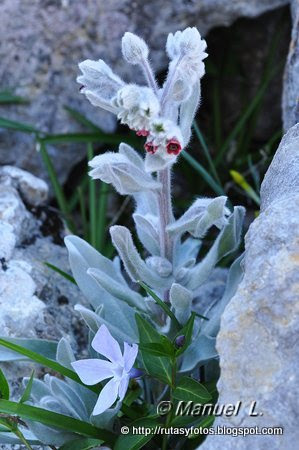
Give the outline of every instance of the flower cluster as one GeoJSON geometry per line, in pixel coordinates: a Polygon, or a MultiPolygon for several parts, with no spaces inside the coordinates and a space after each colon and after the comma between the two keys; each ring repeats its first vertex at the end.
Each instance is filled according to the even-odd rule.
{"type": "Polygon", "coordinates": [[[200,87],[199,80],[204,74],[204,66],[203,59],[207,56],[205,52],[206,44],[196,28],[189,28],[169,35],[167,41],[166,48],[170,61],[168,74],[162,89],[158,86],[153,72],[148,60],[149,50],[147,44],[140,37],[128,32],[122,37],[122,49],[123,57],[128,63],[141,66],[147,82],[147,86],[142,86],[132,83],[127,84],[122,80],[101,60],[96,61],[86,60],[79,64],[82,74],[76,79],[81,85],[80,90],[90,101],[94,105],[100,107],[116,114],[121,123],[128,125],[139,136],[147,137],[144,147],[146,151],[146,171],[151,172],[161,170],[175,162],[181,150],[187,146],[191,133],[191,126],[200,98],[200,87]]]}

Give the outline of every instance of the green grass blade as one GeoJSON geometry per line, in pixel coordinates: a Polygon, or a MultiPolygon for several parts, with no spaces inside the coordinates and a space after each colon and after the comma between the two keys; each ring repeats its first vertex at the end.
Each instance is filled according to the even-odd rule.
{"type": "Polygon", "coordinates": [[[76,228],[70,216],[67,202],[61,185],[58,179],[55,169],[47,151],[46,145],[44,141],[40,140],[38,142],[39,150],[48,173],[55,195],[60,209],[63,215],[67,225],[70,230],[75,233],[76,228]]]}
{"type": "Polygon", "coordinates": [[[1,117],[0,118],[0,128],[11,129],[17,131],[28,133],[32,133],[37,135],[41,132],[40,131],[33,127],[33,126],[16,121],[11,120],[1,117]]]}
{"type": "Polygon", "coordinates": [[[79,203],[81,218],[82,222],[83,234],[85,240],[88,240],[88,226],[87,217],[86,204],[84,196],[84,191],[83,193],[82,185],[81,185],[77,187],[79,203]]]}
{"type": "Polygon", "coordinates": [[[166,303],[159,298],[146,284],[141,281],[138,281],[138,282],[145,290],[155,301],[163,310],[170,318],[178,330],[179,329],[181,328],[181,326],[173,313],[170,309],[166,304],[166,303]]]}
{"type": "Polygon", "coordinates": [[[43,136],[40,140],[42,142],[51,144],[68,143],[102,143],[116,145],[120,144],[121,142],[125,142],[131,145],[141,145],[138,139],[132,136],[126,136],[115,134],[102,133],[96,132],[98,133],[71,133],[47,135],[43,136]]]}
{"type": "Polygon", "coordinates": [[[87,127],[91,130],[97,132],[102,132],[102,130],[96,125],[91,121],[84,116],[83,114],[76,110],[70,107],[66,106],[64,106],[64,108],[69,114],[69,115],[79,123],[87,127]]]}
{"type": "Polygon", "coordinates": [[[0,103],[1,105],[6,104],[24,104],[28,103],[28,100],[27,99],[20,96],[15,95],[8,91],[1,91],[0,94],[0,103]]]}
{"type": "Polygon", "coordinates": [[[8,400],[10,396],[10,390],[9,385],[5,376],[2,370],[0,368],[0,398],[2,398],[8,400]]]}
{"type": "MultiPolygon", "coordinates": [[[[90,242],[93,247],[96,247],[97,239],[97,213],[96,190],[96,182],[90,176],[89,179],[89,207],[90,229],[90,242]]],[[[92,160],[94,155],[92,143],[88,143],[87,147],[87,151],[88,161],[92,160]]]]}
{"type": "Polygon", "coordinates": [[[220,186],[221,186],[221,182],[217,173],[217,171],[210,155],[210,152],[207,145],[204,137],[196,121],[193,122],[193,127],[198,138],[204,151],[204,153],[206,157],[211,171],[215,179],[220,186]]]}
{"type": "Polygon", "coordinates": [[[59,450],[88,450],[104,448],[99,446],[103,443],[103,440],[96,439],[92,438],[81,438],[79,439],[73,440],[66,443],[59,447],[59,450]]]}
{"type": "Polygon", "coordinates": [[[57,428],[85,436],[90,437],[97,438],[108,443],[113,443],[115,439],[115,435],[112,433],[106,430],[99,429],[88,423],[65,415],[33,406],[0,399],[0,410],[2,413],[20,416],[24,420],[30,420],[41,423],[48,426],[57,428]]]}
{"type": "Polygon", "coordinates": [[[255,203],[259,206],[260,206],[260,199],[256,192],[254,190],[249,184],[243,176],[243,175],[238,172],[234,170],[230,170],[230,174],[236,184],[240,186],[255,203]]]}
{"type": "Polygon", "coordinates": [[[20,401],[19,399],[19,403],[23,403],[27,402],[30,398],[32,388],[34,377],[34,371],[32,371],[30,378],[22,395],[20,401]]]}
{"type": "MultiPolygon", "coordinates": [[[[73,192],[73,193],[70,197],[68,203],[69,207],[69,211],[72,212],[77,206],[79,202],[79,196],[78,189],[73,192]]],[[[81,179],[79,185],[82,191],[83,192],[84,192],[88,185],[89,177],[87,173],[83,175],[82,180],[81,179]]]]}
{"type": "Polygon", "coordinates": [[[224,154],[228,149],[231,143],[238,135],[243,129],[243,128],[258,106],[262,100],[266,92],[269,83],[279,68],[276,67],[261,84],[255,96],[248,105],[239,119],[231,132],[226,139],[222,146],[219,150],[218,155],[215,162],[216,167],[218,166],[224,155],[224,154]]]}
{"type": "Polygon", "coordinates": [[[72,283],[75,284],[77,284],[75,280],[72,276],[65,272],[63,270],[52,264],[47,262],[44,262],[45,265],[52,270],[56,272],[72,283]]]}
{"type": "Polygon", "coordinates": [[[99,251],[103,252],[104,244],[105,240],[106,226],[107,201],[109,188],[108,184],[101,182],[100,193],[99,198],[98,211],[97,215],[98,217],[97,226],[96,243],[96,247],[99,251]]]}
{"type": "Polygon", "coordinates": [[[185,159],[202,177],[205,181],[213,190],[217,195],[225,195],[225,193],[223,189],[211,176],[201,164],[193,158],[190,154],[183,150],[181,153],[182,155],[185,159]]]}
{"type": "Polygon", "coordinates": [[[37,363],[49,368],[62,375],[69,378],[78,383],[95,392],[99,392],[97,388],[93,386],[85,386],[81,381],[77,374],[73,371],[63,366],[55,361],[49,359],[37,353],[13,343],[0,338],[0,346],[3,346],[9,349],[25,356],[37,363]]]}
{"type": "Polygon", "coordinates": [[[222,136],[221,118],[220,97],[220,92],[219,77],[216,76],[213,80],[213,93],[212,91],[213,97],[212,96],[213,104],[213,112],[214,132],[216,148],[220,148],[221,144],[222,136]]]}

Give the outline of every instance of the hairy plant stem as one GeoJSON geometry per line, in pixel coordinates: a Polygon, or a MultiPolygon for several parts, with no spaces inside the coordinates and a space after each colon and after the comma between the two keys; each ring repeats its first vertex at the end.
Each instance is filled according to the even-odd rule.
{"type": "MultiPolygon", "coordinates": [[[[168,259],[172,264],[173,256],[173,241],[166,229],[167,225],[174,220],[172,208],[171,193],[171,178],[170,169],[166,168],[158,172],[158,180],[162,185],[161,189],[158,194],[159,223],[160,252],[161,257],[168,259]]],[[[169,292],[168,290],[164,292],[164,301],[168,303],[169,301],[169,292]]]]}

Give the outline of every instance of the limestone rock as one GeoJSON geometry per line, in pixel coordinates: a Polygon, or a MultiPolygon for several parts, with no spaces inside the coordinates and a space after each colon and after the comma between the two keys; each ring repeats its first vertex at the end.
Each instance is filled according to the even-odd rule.
{"type": "Polygon", "coordinates": [[[269,436],[261,435],[241,437],[221,436],[210,436],[201,447],[203,450],[238,449],[291,449],[299,437],[297,423],[299,408],[298,350],[299,316],[299,243],[298,239],[299,221],[299,176],[295,177],[296,168],[295,153],[299,158],[299,125],[292,127],[283,139],[276,155],[266,174],[261,193],[262,211],[258,218],[252,223],[246,236],[245,268],[244,277],[235,295],[225,310],[222,318],[220,331],[217,340],[217,347],[220,356],[221,376],[217,386],[220,394],[218,404],[224,404],[242,401],[242,407],[238,416],[229,418],[221,417],[216,420],[214,426],[241,427],[284,427],[283,435],[269,436]],[[256,417],[249,417],[248,412],[249,404],[253,401],[257,401],[257,412],[263,414],[256,417]]]}
{"type": "Polygon", "coordinates": [[[48,212],[47,207],[43,205],[47,195],[47,186],[43,181],[24,171],[13,167],[1,167],[0,172],[0,324],[1,335],[17,337],[35,337],[59,340],[63,335],[74,345],[74,349],[78,348],[77,341],[82,344],[85,338],[85,329],[73,308],[74,304],[82,300],[78,289],[68,281],[45,266],[44,262],[50,262],[65,271],[69,271],[67,251],[62,244],[62,240],[64,231],[60,219],[56,218],[57,224],[61,227],[56,230],[57,236],[44,236],[47,229],[48,212]]]}
{"type": "MultiPolygon", "coordinates": [[[[30,100],[29,105],[6,105],[0,109],[1,116],[31,124],[39,130],[58,133],[79,131],[78,125],[70,120],[63,106],[67,105],[78,109],[107,131],[113,131],[115,120],[111,115],[95,109],[79,95],[76,80],[78,62],[88,58],[104,58],[123,78],[138,80],[139,75],[135,67],[125,65],[120,58],[120,40],[124,32],[129,30],[140,34],[147,40],[153,49],[152,58],[155,68],[160,70],[166,68],[166,59],[164,49],[166,36],[169,32],[195,25],[204,35],[213,27],[230,24],[239,17],[255,17],[264,12],[287,4],[289,0],[201,0],[186,2],[179,0],[170,1],[154,0],[150,2],[122,0],[79,2],[65,0],[25,2],[21,0],[0,0],[1,21],[2,25],[0,35],[2,45],[0,51],[1,62],[0,77],[3,88],[11,89],[30,100]]],[[[34,138],[29,134],[14,133],[0,130],[0,164],[17,164],[33,173],[46,175],[40,156],[36,153],[34,138]]],[[[72,166],[83,158],[85,151],[84,146],[68,148],[59,146],[59,148],[51,147],[50,151],[60,179],[65,180],[72,166]]]]}
{"type": "Polygon", "coordinates": [[[288,58],[285,69],[283,95],[282,105],[283,109],[283,123],[285,131],[294,125],[299,122],[299,0],[292,0],[291,6],[293,26],[288,58]]]}
{"type": "Polygon", "coordinates": [[[299,122],[289,130],[283,138],[273,159],[271,165],[264,178],[261,188],[262,205],[260,206],[263,212],[274,200],[276,201],[291,195],[299,194],[299,122]]]}

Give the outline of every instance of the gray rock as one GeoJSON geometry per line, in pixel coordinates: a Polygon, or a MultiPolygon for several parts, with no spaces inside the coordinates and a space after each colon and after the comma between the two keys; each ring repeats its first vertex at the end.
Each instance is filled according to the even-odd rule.
{"type": "Polygon", "coordinates": [[[287,198],[290,194],[294,195],[299,193],[299,122],[289,130],[283,138],[262,183],[261,188],[262,205],[260,206],[263,212],[274,200],[276,201],[283,198],[287,198]]]}
{"type": "Polygon", "coordinates": [[[28,204],[33,206],[37,206],[43,203],[47,200],[48,192],[48,187],[46,183],[42,180],[23,170],[17,167],[11,166],[4,166],[0,168],[0,181],[2,185],[12,186],[19,190],[22,197],[28,204]]]}
{"type": "MultiPolygon", "coordinates": [[[[30,101],[30,105],[6,106],[0,109],[0,115],[32,124],[43,131],[59,133],[78,130],[78,125],[70,121],[64,108],[64,104],[77,108],[107,131],[113,131],[115,122],[112,116],[95,109],[79,96],[76,81],[77,63],[86,58],[103,58],[113,65],[116,70],[127,79],[133,76],[136,81],[139,75],[135,68],[124,65],[120,58],[120,39],[125,31],[130,30],[142,35],[147,40],[153,49],[152,57],[155,69],[163,69],[166,65],[164,47],[167,33],[191,25],[196,25],[204,35],[213,27],[230,24],[239,17],[254,17],[264,12],[286,4],[289,0],[237,0],[233,2],[229,0],[202,0],[187,2],[154,0],[150,2],[122,0],[115,0],[104,2],[73,2],[66,0],[23,2],[19,0],[0,0],[2,26],[0,34],[2,45],[0,50],[1,64],[0,72],[1,86],[15,90],[17,94],[27,97],[30,101]]],[[[0,130],[0,164],[11,164],[15,163],[31,172],[46,175],[40,156],[36,152],[33,136],[0,130]]],[[[63,182],[73,165],[81,159],[85,153],[84,146],[68,148],[50,148],[59,177],[63,182]]]]}
{"type": "MultiPolygon", "coordinates": [[[[43,231],[47,229],[47,208],[42,205],[47,196],[47,186],[43,181],[21,170],[10,167],[2,167],[0,171],[0,231],[1,235],[0,246],[0,335],[19,337],[34,337],[59,340],[63,335],[71,342],[75,350],[84,347],[86,329],[77,315],[74,311],[74,304],[83,300],[77,287],[47,267],[44,263],[49,262],[59,267],[66,272],[70,272],[66,248],[53,242],[53,237],[43,235],[43,231]],[[26,206],[21,198],[26,198],[26,206]]],[[[61,242],[64,233],[60,219],[56,219],[60,228],[56,232],[56,242],[61,242]]]]}
{"type": "Polygon", "coordinates": [[[282,105],[283,111],[283,123],[285,131],[294,125],[299,122],[299,0],[292,0],[291,6],[293,26],[290,47],[285,70],[282,105]]]}
{"type": "Polygon", "coordinates": [[[284,431],[283,435],[269,436],[264,435],[240,437],[224,436],[210,436],[200,448],[204,450],[237,449],[280,449],[287,450],[293,448],[299,437],[297,422],[299,407],[298,345],[299,321],[299,246],[298,238],[299,222],[299,177],[293,178],[293,145],[296,145],[298,158],[299,140],[298,125],[290,130],[284,138],[274,159],[267,172],[261,193],[262,211],[259,217],[252,223],[246,236],[245,269],[244,278],[235,295],[225,310],[222,318],[220,331],[217,340],[217,347],[220,356],[221,376],[218,383],[219,397],[218,404],[225,404],[242,401],[241,412],[235,417],[227,418],[221,417],[216,420],[214,426],[241,427],[283,427],[284,431]],[[263,414],[256,417],[250,417],[248,413],[249,404],[253,401],[257,401],[257,411],[263,414]],[[283,183],[283,189],[278,188],[283,183]]]}

